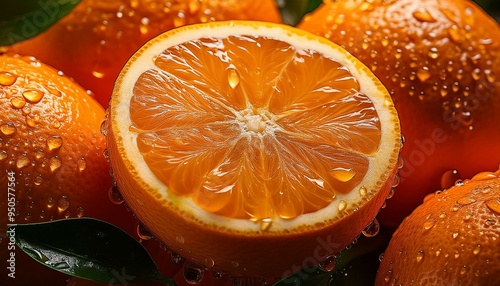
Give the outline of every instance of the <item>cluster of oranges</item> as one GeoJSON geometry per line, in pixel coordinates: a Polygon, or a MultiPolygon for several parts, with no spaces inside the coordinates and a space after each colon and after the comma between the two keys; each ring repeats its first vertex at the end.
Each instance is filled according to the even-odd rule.
{"type": "MultiPolygon", "coordinates": [[[[337,255],[361,235],[374,236],[380,226],[394,233],[381,261],[375,285],[446,284],[494,285],[500,283],[500,193],[500,79],[500,25],[470,0],[432,0],[326,0],[295,27],[283,25],[275,0],[249,1],[159,0],[107,1],[84,0],[65,17],[37,37],[3,48],[0,57],[0,150],[0,185],[3,198],[15,197],[15,205],[0,201],[0,256],[7,256],[6,225],[87,216],[109,221],[140,240],[166,276],[174,277],[178,284],[230,285],[272,283],[309,265],[332,271],[337,255]]],[[[42,278],[54,285],[101,285],[93,282],[69,277],[45,268],[18,252],[16,279],[10,279],[2,268],[0,281],[7,285],[37,284],[42,278]]]]}

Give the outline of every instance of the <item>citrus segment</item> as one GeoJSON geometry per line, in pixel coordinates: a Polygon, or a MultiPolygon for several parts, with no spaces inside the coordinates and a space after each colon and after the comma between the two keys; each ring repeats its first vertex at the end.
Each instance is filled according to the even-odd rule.
{"type": "Polygon", "coordinates": [[[336,193],[350,191],[366,174],[368,163],[366,155],[375,152],[380,141],[380,123],[372,103],[367,96],[359,92],[359,85],[353,76],[340,64],[313,51],[298,50],[289,44],[271,38],[247,36],[231,36],[224,39],[204,38],[177,45],[162,52],[155,60],[156,69],[143,73],[136,83],[130,109],[133,131],[137,133],[138,146],[150,169],[174,194],[192,196],[195,202],[207,211],[235,218],[260,219],[271,217],[291,218],[323,208],[335,199],[336,193]],[[276,57],[276,64],[263,64],[264,57],[276,57]],[[305,77],[309,66],[314,66],[313,73],[305,77]],[[206,78],[213,73],[217,78],[206,78]],[[268,78],[262,79],[261,74],[268,78]]]}
{"type": "Polygon", "coordinates": [[[318,262],[346,246],[373,220],[389,191],[396,173],[400,142],[399,121],[388,92],[366,67],[339,47],[324,39],[288,26],[255,22],[233,21],[189,26],[170,31],[150,41],[131,58],[118,77],[110,104],[107,139],[112,166],[117,184],[132,209],[150,230],[176,252],[205,266],[236,274],[278,277],[292,265],[313,254],[319,238],[330,239],[335,234],[335,245],[317,257],[318,262]],[[279,261],[271,263],[268,256],[281,257],[279,261]],[[204,265],[208,256],[213,263],[204,265]]]}

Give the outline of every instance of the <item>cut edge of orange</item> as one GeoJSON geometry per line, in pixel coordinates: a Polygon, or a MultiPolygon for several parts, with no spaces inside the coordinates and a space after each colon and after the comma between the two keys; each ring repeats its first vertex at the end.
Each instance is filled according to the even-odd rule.
{"type": "MultiPolygon", "coordinates": [[[[165,207],[176,211],[184,220],[205,225],[207,229],[216,229],[220,231],[250,235],[278,235],[284,232],[290,233],[303,231],[305,229],[317,229],[317,225],[311,225],[311,220],[328,226],[373,198],[385,184],[395,176],[401,142],[399,122],[391,97],[380,81],[359,61],[335,44],[326,39],[314,35],[285,25],[250,21],[222,21],[181,27],[164,33],[150,41],[137,51],[129,60],[116,80],[108,116],[110,132],[108,132],[108,146],[115,145],[121,146],[117,151],[109,150],[114,162],[119,157],[129,174],[114,174],[118,182],[122,176],[134,177],[138,186],[148,193],[151,200],[160,202],[165,207]],[[360,92],[366,94],[380,94],[384,96],[370,97],[377,110],[382,130],[379,149],[374,156],[369,157],[370,167],[361,184],[348,194],[338,194],[329,206],[313,213],[303,214],[294,219],[272,218],[272,227],[263,232],[259,224],[247,219],[235,219],[207,212],[198,207],[190,197],[180,197],[168,192],[167,187],[152,173],[137,147],[136,143],[137,135],[127,129],[132,123],[129,114],[129,102],[132,97],[134,84],[141,74],[152,69],[158,69],[152,60],[168,47],[176,45],[208,35],[219,37],[226,37],[235,34],[255,34],[273,37],[287,42],[298,48],[310,49],[312,47],[318,52],[332,58],[349,69],[350,73],[357,79],[371,79],[364,81],[360,80],[360,92]],[[358,191],[363,186],[366,190],[366,195],[361,197],[358,191]]],[[[149,204],[138,198],[130,198],[140,205],[149,204]]],[[[114,172],[119,168],[113,168],[114,172]]]]}

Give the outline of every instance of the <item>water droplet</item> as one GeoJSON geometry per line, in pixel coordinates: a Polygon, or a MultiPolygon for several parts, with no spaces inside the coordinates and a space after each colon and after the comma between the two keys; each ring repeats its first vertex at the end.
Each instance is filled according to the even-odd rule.
{"type": "Polygon", "coordinates": [[[327,257],[322,261],[318,264],[319,268],[323,270],[323,271],[330,272],[335,268],[336,262],[337,257],[335,255],[331,255],[327,257]]]}
{"type": "Polygon", "coordinates": [[[81,172],[85,170],[87,165],[86,162],[85,158],[81,157],[77,162],[78,170],[81,172]]]}
{"type": "Polygon", "coordinates": [[[18,109],[24,108],[23,107],[25,106],[26,102],[23,97],[15,97],[10,100],[11,105],[15,108],[18,109]]]}
{"type": "Polygon", "coordinates": [[[384,258],[385,253],[381,253],[378,258],[380,263],[381,262],[382,262],[384,258]]]}
{"type": "Polygon", "coordinates": [[[30,102],[31,103],[37,103],[43,98],[44,94],[44,93],[38,90],[27,90],[22,93],[22,94],[26,101],[30,102]]]}
{"type": "Polygon", "coordinates": [[[500,203],[499,199],[490,199],[486,201],[485,202],[486,206],[493,212],[496,214],[500,215],[500,203]]]}
{"type": "Polygon", "coordinates": [[[69,208],[70,204],[70,202],[67,196],[66,195],[62,195],[57,201],[57,206],[59,213],[61,213],[65,211],[69,208]]]}
{"type": "Polygon", "coordinates": [[[265,218],[261,220],[260,221],[260,230],[263,231],[263,232],[268,230],[271,226],[273,221],[272,218],[265,218]]]}
{"type": "Polygon", "coordinates": [[[47,206],[48,208],[52,208],[55,204],[55,199],[51,197],[48,197],[47,200],[47,206]]]}
{"type": "Polygon", "coordinates": [[[30,160],[27,156],[26,154],[23,154],[19,156],[16,161],[16,167],[20,169],[25,167],[29,165],[30,164],[30,160]]]}
{"type": "Polygon", "coordinates": [[[237,268],[239,266],[239,262],[235,261],[232,261],[231,264],[232,267],[237,268]]]}
{"type": "Polygon", "coordinates": [[[40,174],[34,178],[34,181],[33,181],[36,186],[40,186],[43,182],[43,179],[41,174],[40,174]]]}
{"type": "Polygon", "coordinates": [[[380,225],[377,219],[375,218],[362,232],[363,235],[367,237],[372,237],[376,236],[379,232],[380,228],[380,225]]]}
{"type": "Polygon", "coordinates": [[[183,244],[185,243],[185,240],[183,236],[179,234],[176,234],[175,239],[178,243],[183,244]]]}
{"type": "Polygon", "coordinates": [[[7,152],[5,150],[1,150],[3,151],[0,151],[0,161],[5,160],[8,156],[7,152]]]}
{"type": "Polygon", "coordinates": [[[432,218],[430,218],[424,222],[423,226],[425,230],[428,230],[435,226],[435,220],[432,218]]]}
{"type": "Polygon", "coordinates": [[[468,213],[467,213],[464,218],[464,221],[467,221],[471,219],[472,218],[472,214],[468,213]]]}
{"type": "Polygon", "coordinates": [[[428,80],[431,76],[431,74],[428,68],[426,67],[421,67],[417,72],[417,76],[421,82],[424,82],[428,80]]]}
{"type": "Polygon", "coordinates": [[[436,250],[435,255],[438,256],[440,255],[442,250],[441,251],[441,247],[440,249],[436,250]]]}
{"type": "Polygon", "coordinates": [[[387,283],[391,280],[392,276],[392,270],[388,270],[386,276],[384,278],[385,283],[387,283]]]}
{"type": "Polygon", "coordinates": [[[416,259],[417,263],[419,263],[423,260],[424,256],[424,252],[423,250],[419,250],[417,254],[416,259]]]}
{"type": "Polygon", "coordinates": [[[3,124],[0,127],[0,132],[1,132],[5,135],[10,135],[14,134],[17,130],[13,122],[8,122],[3,124]]]}
{"type": "Polygon", "coordinates": [[[441,187],[442,189],[446,189],[451,187],[454,186],[455,182],[461,179],[461,175],[459,174],[458,170],[449,170],[445,172],[444,172],[442,176],[441,177],[441,187]]]}
{"type": "Polygon", "coordinates": [[[60,261],[54,262],[46,261],[48,262],[44,262],[49,265],[53,268],[59,270],[67,269],[71,267],[66,261],[60,261]]]}
{"type": "Polygon", "coordinates": [[[477,201],[473,198],[469,197],[463,197],[458,200],[457,199],[457,203],[464,206],[464,205],[468,205],[473,203],[477,201]]]}
{"type": "Polygon", "coordinates": [[[52,172],[53,172],[60,168],[62,164],[61,160],[56,156],[49,158],[49,167],[52,172]]]}
{"type": "Polygon", "coordinates": [[[481,250],[481,246],[479,243],[476,247],[475,249],[474,247],[473,254],[475,255],[479,254],[481,250]]]}
{"type": "Polygon", "coordinates": [[[458,211],[460,209],[461,205],[457,203],[458,204],[454,204],[451,210],[454,212],[458,211]]]}
{"type": "Polygon", "coordinates": [[[341,200],[338,205],[338,210],[340,211],[344,211],[346,209],[347,205],[347,203],[343,200],[341,200]]]}
{"type": "Polygon", "coordinates": [[[215,261],[211,258],[207,257],[206,259],[205,257],[205,267],[210,268],[211,268],[215,265],[215,261]]]}
{"type": "Polygon", "coordinates": [[[437,48],[433,47],[431,47],[428,53],[428,56],[433,59],[437,59],[439,56],[439,52],[437,48]]]}
{"type": "Polygon", "coordinates": [[[9,72],[0,72],[0,85],[7,86],[14,84],[18,77],[18,76],[9,72]]]}
{"type": "Polygon", "coordinates": [[[456,230],[452,233],[452,238],[457,238],[459,236],[459,232],[460,231],[456,230]]]}
{"type": "Polygon", "coordinates": [[[457,25],[453,25],[449,28],[448,29],[448,34],[453,41],[458,42],[456,43],[462,42],[463,37],[462,33],[458,27],[457,25]]]}
{"type": "Polygon", "coordinates": [[[467,266],[465,265],[464,264],[460,271],[461,276],[462,275],[466,274],[467,270],[467,266]]]}
{"type": "Polygon", "coordinates": [[[172,253],[171,256],[172,262],[176,265],[177,265],[181,264],[184,260],[184,258],[180,256],[180,255],[176,253],[172,253]]]}
{"type": "Polygon", "coordinates": [[[233,68],[228,68],[227,70],[227,74],[228,82],[230,86],[233,89],[237,87],[240,82],[240,77],[237,71],[233,68]]]}
{"type": "Polygon", "coordinates": [[[496,221],[490,218],[489,218],[487,219],[486,219],[485,223],[487,226],[491,226],[495,224],[496,222],[496,221]]]}
{"type": "Polygon", "coordinates": [[[332,177],[342,182],[347,182],[351,180],[355,175],[356,173],[355,171],[351,169],[341,168],[338,168],[331,170],[329,173],[332,177]]]}
{"type": "Polygon", "coordinates": [[[422,22],[436,22],[436,19],[432,16],[428,10],[424,8],[420,8],[412,13],[413,17],[419,21],[422,22]]]}
{"type": "Polygon", "coordinates": [[[113,204],[119,205],[123,203],[124,203],[124,199],[121,194],[119,190],[116,186],[114,186],[110,188],[108,192],[108,196],[110,200],[113,204]]]}
{"type": "Polygon", "coordinates": [[[138,224],[136,230],[138,235],[141,240],[149,240],[153,238],[154,237],[152,233],[144,226],[142,224],[138,224]]]}
{"type": "Polygon", "coordinates": [[[439,214],[439,218],[444,219],[446,216],[446,212],[442,212],[439,214]]]}
{"type": "Polygon", "coordinates": [[[46,141],[48,147],[50,151],[52,151],[56,149],[59,149],[63,144],[63,140],[60,136],[56,135],[49,137],[46,141]]]}
{"type": "Polygon", "coordinates": [[[191,263],[185,263],[184,266],[183,272],[184,278],[187,283],[191,285],[195,285],[200,283],[203,278],[204,274],[204,269],[191,263]]]}
{"type": "Polygon", "coordinates": [[[365,197],[367,194],[367,189],[364,187],[360,187],[359,189],[359,193],[361,197],[365,197]]]}
{"type": "Polygon", "coordinates": [[[76,209],[76,214],[78,218],[79,218],[83,217],[84,213],[84,211],[83,206],[82,208],[81,206],[76,209]]]}
{"type": "Polygon", "coordinates": [[[174,18],[174,25],[175,27],[179,27],[182,26],[186,24],[186,18],[184,13],[183,12],[179,12],[174,18]]]}

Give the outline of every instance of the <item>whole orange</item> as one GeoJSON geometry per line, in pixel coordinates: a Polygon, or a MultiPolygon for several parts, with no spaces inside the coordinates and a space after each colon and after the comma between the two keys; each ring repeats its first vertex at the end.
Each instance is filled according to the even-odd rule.
{"type": "Polygon", "coordinates": [[[255,1],[251,0],[115,0],[108,1],[91,0],[84,0],[65,17],[40,35],[34,38],[12,46],[10,50],[16,53],[35,56],[42,61],[62,71],[73,78],[85,88],[92,90],[98,100],[103,106],[107,106],[115,79],[128,58],[142,45],[148,40],[157,35],[172,28],[188,24],[218,20],[239,19],[247,19],[277,22],[281,21],[280,15],[274,0],[255,1]]]}
{"type": "Polygon", "coordinates": [[[494,173],[486,172],[478,174],[469,180],[461,181],[449,189],[428,195],[422,205],[416,208],[403,222],[394,234],[385,252],[378,271],[375,285],[499,285],[500,281],[500,222],[500,170],[494,173]]]}
{"type": "Polygon", "coordinates": [[[401,181],[393,197],[378,217],[382,223],[395,227],[421,202],[425,194],[447,186],[460,176],[445,177],[441,186],[442,175],[456,169],[462,177],[470,177],[481,170],[496,170],[500,162],[500,83],[500,26],[472,1],[460,0],[389,0],[362,1],[358,0],[327,1],[299,24],[300,28],[322,35],[341,45],[370,67],[390,91],[400,117],[405,143],[401,153],[405,163],[400,173],[401,181]]]}
{"type": "MultiPolygon", "coordinates": [[[[46,221],[74,217],[90,216],[106,220],[130,231],[135,230],[135,218],[122,206],[114,205],[107,195],[113,183],[109,174],[109,165],[104,156],[105,142],[104,136],[100,132],[100,126],[105,117],[104,108],[82,88],[69,78],[61,75],[54,69],[31,57],[1,55],[0,60],[0,148],[0,192],[3,198],[0,202],[0,250],[8,255],[12,250],[7,246],[10,241],[6,236],[6,225],[46,221]]],[[[52,280],[53,285],[62,285],[68,277],[52,271],[27,257],[20,249],[16,249],[16,278],[12,279],[5,274],[6,268],[2,268],[1,285],[37,285],[42,277],[52,280]]]]}

